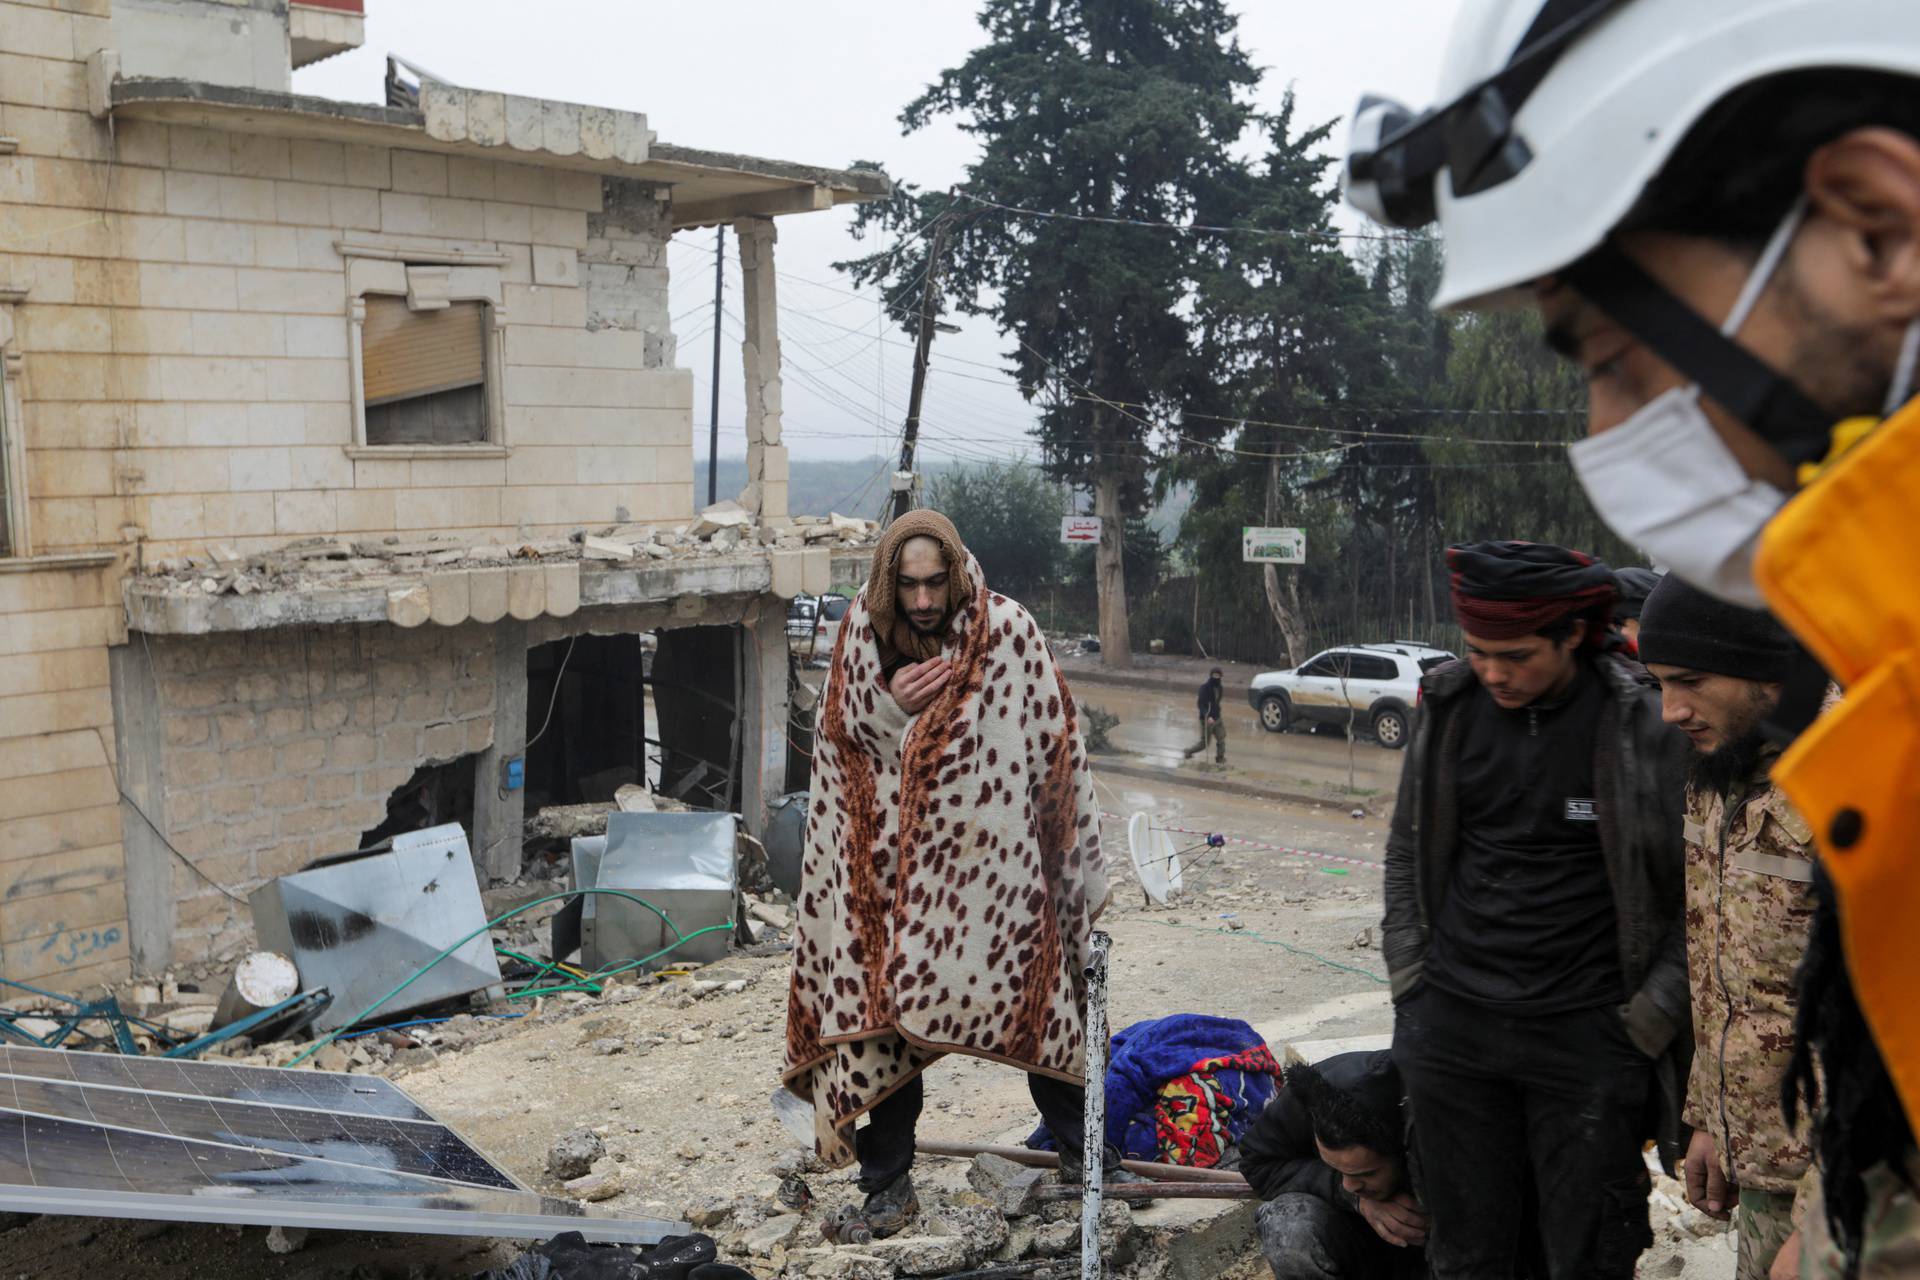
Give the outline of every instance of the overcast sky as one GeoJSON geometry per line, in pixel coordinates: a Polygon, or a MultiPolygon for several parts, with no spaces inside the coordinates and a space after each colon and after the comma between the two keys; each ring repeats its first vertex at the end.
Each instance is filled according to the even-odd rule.
{"type": "MultiPolygon", "coordinates": [[[[876,159],[896,178],[939,189],[961,180],[973,142],[948,123],[902,138],[898,111],[945,68],[958,64],[983,35],[967,0],[544,0],[368,0],[365,47],[295,73],[296,92],[380,102],[386,53],[397,53],[454,83],[643,112],[661,141],[824,165],[876,159]]],[[[898,330],[879,326],[875,295],[854,290],[829,264],[870,250],[849,235],[849,209],[780,218],[777,250],[788,442],[796,459],[863,457],[897,438],[903,419],[912,352],[898,330]]],[[[1343,115],[1366,90],[1427,106],[1456,0],[1242,0],[1241,41],[1267,73],[1256,102],[1273,109],[1291,82],[1306,123],[1343,115]]],[[[937,340],[922,422],[928,457],[1000,458],[1026,452],[1031,413],[1003,371],[1007,341],[983,318],[937,340]]],[[[681,364],[695,370],[696,440],[705,449],[712,351],[713,239],[712,229],[678,235],[671,250],[672,308],[681,364]]],[[[743,452],[737,261],[729,234],[720,406],[722,455],[743,452]]]]}

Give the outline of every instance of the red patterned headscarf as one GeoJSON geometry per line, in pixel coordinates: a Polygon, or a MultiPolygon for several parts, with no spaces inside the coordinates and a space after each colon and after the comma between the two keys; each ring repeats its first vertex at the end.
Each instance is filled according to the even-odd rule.
{"type": "Polygon", "coordinates": [[[1470,635],[1491,640],[1511,640],[1534,634],[1564,618],[1575,615],[1588,621],[1583,645],[1598,648],[1606,641],[1616,588],[1611,570],[1594,556],[1553,545],[1515,541],[1492,541],[1452,546],[1447,552],[1454,609],[1461,628],[1470,635]]]}

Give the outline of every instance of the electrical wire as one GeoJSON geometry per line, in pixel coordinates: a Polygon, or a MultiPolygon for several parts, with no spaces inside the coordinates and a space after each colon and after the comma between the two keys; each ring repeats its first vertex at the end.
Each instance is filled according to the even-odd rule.
{"type": "Polygon", "coordinates": [[[1268,937],[1252,930],[1212,929],[1178,923],[1168,920],[1155,920],[1166,927],[1227,937],[1280,948],[1292,954],[1311,959],[1329,967],[1365,978],[1382,985],[1386,985],[1390,982],[1387,977],[1365,969],[1343,963],[1306,948],[1268,937]]]}
{"type": "MultiPolygon", "coordinates": [[[[675,942],[645,957],[595,973],[594,978],[608,977],[646,964],[705,934],[734,928],[732,924],[710,926],[685,935],[661,909],[637,895],[614,889],[586,888],[564,891],[544,896],[509,910],[476,928],[440,952],[423,966],[363,1009],[352,1018],[289,1061],[287,1067],[297,1066],[359,1024],[478,936],[527,911],[550,902],[589,895],[611,896],[633,902],[653,912],[675,936],[675,942]]],[[[524,992],[517,993],[520,997],[551,992],[524,992]]]]}
{"type": "Polygon", "coordinates": [[[555,676],[554,685],[545,717],[540,730],[521,747],[523,756],[543,736],[550,724],[557,701],[566,668],[578,639],[577,635],[569,639],[569,645],[555,676]]]}
{"type": "Polygon", "coordinates": [[[1239,234],[1336,242],[1349,240],[1362,241],[1417,242],[1427,238],[1416,234],[1310,231],[1291,229],[1207,225],[1039,210],[1005,204],[956,188],[953,194],[976,204],[1032,218],[1210,233],[1239,234]]]}
{"type": "MultiPolygon", "coordinates": [[[[95,725],[94,731],[102,746],[108,769],[119,797],[141,820],[172,856],[188,868],[193,874],[231,900],[245,907],[249,900],[214,878],[174,845],[167,834],[147,813],[143,806],[120,785],[117,765],[112,763],[114,757],[106,741],[103,729],[95,725]]],[[[147,634],[141,631],[143,645],[147,634]]],[[[149,649],[148,660],[151,669],[151,655],[149,649]]]]}

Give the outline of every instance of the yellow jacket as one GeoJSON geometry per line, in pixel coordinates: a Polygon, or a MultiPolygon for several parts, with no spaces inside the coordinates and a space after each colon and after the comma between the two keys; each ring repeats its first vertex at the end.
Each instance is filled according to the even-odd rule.
{"type": "Polygon", "coordinates": [[[1845,700],[1822,716],[1783,754],[1772,775],[1810,824],[1838,897],[1843,941],[1855,993],[1910,1120],[1920,1129],[1920,399],[1900,410],[1827,468],[1774,518],[1763,535],[1755,576],[1774,611],[1846,690],[1845,700]]]}

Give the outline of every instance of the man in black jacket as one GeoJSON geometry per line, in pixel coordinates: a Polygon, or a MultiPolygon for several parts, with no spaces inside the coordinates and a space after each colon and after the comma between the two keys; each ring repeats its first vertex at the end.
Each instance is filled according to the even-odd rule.
{"type": "Polygon", "coordinates": [[[1433,1218],[1428,1263],[1441,1280],[1511,1275],[1525,1253],[1523,1204],[1535,1197],[1548,1276],[1625,1280],[1650,1238],[1643,1139],[1657,1135],[1668,1168],[1681,1151],[1680,1092],[1692,1043],[1685,953],[1681,813],[1688,744],[1662,721],[1659,694],[1644,670],[1603,646],[1615,590],[1611,572],[1590,556],[1543,544],[1492,541],[1448,550],[1455,604],[1469,658],[1429,672],[1388,843],[1383,947],[1396,1003],[1394,1054],[1415,1116],[1417,1187],[1433,1218]]]}
{"type": "Polygon", "coordinates": [[[1199,742],[1184,753],[1189,756],[1205,752],[1211,736],[1215,750],[1215,763],[1225,764],[1224,726],[1222,716],[1222,670],[1213,667],[1206,682],[1201,685],[1197,697],[1197,707],[1200,732],[1199,742]]]}
{"type": "Polygon", "coordinates": [[[1263,1252],[1277,1280],[1415,1280],[1427,1275],[1422,1245],[1426,1235],[1426,1214],[1412,1196],[1406,1168],[1401,1083],[1389,1050],[1337,1054],[1312,1067],[1299,1062],[1285,1069],[1285,1086],[1241,1139],[1241,1170],[1263,1202],[1257,1215],[1263,1252]]]}

